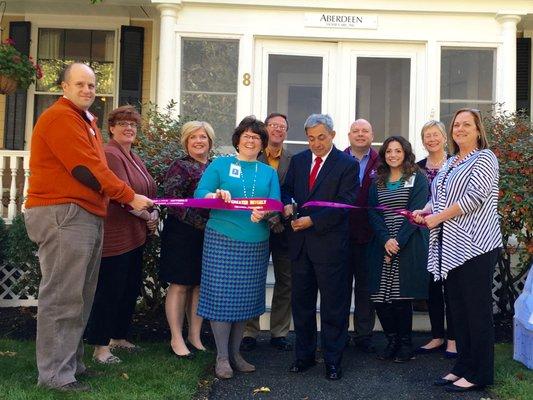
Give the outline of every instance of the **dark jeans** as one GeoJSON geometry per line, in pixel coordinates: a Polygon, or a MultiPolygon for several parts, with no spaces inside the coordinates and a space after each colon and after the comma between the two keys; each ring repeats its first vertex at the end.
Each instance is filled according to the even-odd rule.
{"type": "Polygon", "coordinates": [[[441,280],[434,281],[432,274],[429,283],[428,298],[427,302],[429,315],[431,326],[432,337],[436,339],[439,338],[446,338],[449,340],[455,340],[455,333],[448,298],[448,290],[445,283],[441,280]],[[444,322],[445,317],[446,321],[447,335],[445,329],[444,322]]]}
{"type": "Polygon", "coordinates": [[[350,261],[351,265],[353,278],[355,282],[353,289],[354,297],[354,331],[356,340],[365,338],[371,336],[375,325],[375,311],[370,296],[368,277],[369,273],[367,263],[366,244],[355,244],[351,243],[351,257],[350,261]]]}
{"type": "Polygon", "coordinates": [[[144,245],[133,250],[117,256],[101,258],[100,272],[94,301],[86,332],[87,342],[92,345],[107,346],[111,338],[116,339],[125,339],[128,334],[137,299],[139,295],[142,282],[142,260],[144,245]]]}
{"type": "Polygon", "coordinates": [[[455,327],[458,355],[457,361],[451,372],[456,376],[463,377],[470,382],[479,385],[489,385],[493,383],[494,369],[494,332],[492,302],[492,286],[495,266],[499,249],[496,249],[473,258],[448,273],[447,284],[450,306],[455,327]]]}

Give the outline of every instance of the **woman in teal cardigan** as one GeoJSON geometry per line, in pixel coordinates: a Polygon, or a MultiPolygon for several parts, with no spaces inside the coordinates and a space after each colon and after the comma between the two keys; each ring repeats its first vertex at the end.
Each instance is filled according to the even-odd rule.
{"type": "MultiPolygon", "coordinates": [[[[428,276],[426,272],[429,234],[428,229],[411,224],[406,218],[391,211],[381,211],[371,208],[369,212],[369,220],[375,234],[368,250],[370,270],[369,275],[369,284],[377,314],[387,339],[388,343],[385,349],[378,353],[378,358],[385,360],[392,359],[396,362],[404,362],[413,358],[411,339],[412,325],[412,300],[416,298],[427,298],[428,276]]],[[[376,178],[369,191],[369,206],[386,206],[391,209],[400,209],[417,210],[427,202],[428,184],[425,175],[415,163],[415,159],[410,143],[401,136],[392,136],[385,141],[379,151],[381,162],[376,178]]]]}

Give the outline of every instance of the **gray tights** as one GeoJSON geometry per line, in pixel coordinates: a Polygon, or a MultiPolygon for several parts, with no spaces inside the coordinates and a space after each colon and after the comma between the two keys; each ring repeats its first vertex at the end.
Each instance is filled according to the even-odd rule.
{"type": "Polygon", "coordinates": [[[234,322],[230,322],[210,321],[211,328],[214,336],[217,349],[217,358],[229,358],[229,355],[238,354],[246,323],[246,321],[234,322]]]}

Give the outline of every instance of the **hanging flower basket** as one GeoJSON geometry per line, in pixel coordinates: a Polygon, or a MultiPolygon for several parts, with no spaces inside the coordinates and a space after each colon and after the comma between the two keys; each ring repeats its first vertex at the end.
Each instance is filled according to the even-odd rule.
{"type": "Polygon", "coordinates": [[[9,95],[15,92],[17,88],[17,82],[12,78],[8,76],[0,74],[0,94],[7,95],[9,95]]]}
{"type": "Polygon", "coordinates": [[[14,41],[9,38],[0,43],[0,93],[5,94],[9,94],[13,92],[18,88],[22,89],[26,89],[38,79],[42,79],[42,68],[29,57],[19,52],[14,46],[14,41]]]}

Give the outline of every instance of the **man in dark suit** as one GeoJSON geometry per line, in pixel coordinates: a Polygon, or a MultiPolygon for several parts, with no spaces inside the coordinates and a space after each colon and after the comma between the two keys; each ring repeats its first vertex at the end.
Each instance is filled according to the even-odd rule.
{"type": "MultiPolygon", "coordinates": [[[[286,338],[290,328],[291,316],[291,264],[288,252],[288,243],[287,232],[278,213],[268,220],[271,229],[270,242],[270,248],[274,270],[275,282],[271,306],[270,321],[270,329],[271,335],[270,344],[279,350],[292,351],[292,345],[286,338]]],[[[288,126],[288,121],[285,115],[278,113],[271,113],[265,120],[269,137],[267,148],[257,159],[271,166],[277,170],[280,186],[284,184],[292,154],[282,146],[287,136],[288,126]]],[[[259,317],[247,322],[241,346],[241,351],[249,351],[254,349],[257,344],[256,338],[260,330],[259,317]]]]}
{"type": "Polygon", "coordinates": [[[314,114],[309,116],[304,125],[310,149],[293,156],[282,189],[282,200],[285,205],[284,214],[288,216],[293,214],[292,199],[299,205],[298,214],[291,223],[293,230],[289,236],[289,252],[292,263],[292,309],[296,335],[295,350],[296,359],[291,367],[290,372],[303,372],[315,364],[316,339],[317,335],[316,316],[317,293],[320,289],[321,302],[320,306],[321,318],[321,347],[323,351],[327,378],[331,380],[336,380],[342,377],[341,363],[343,350],[346,342],[351,290],[349,262],[349,237],[348,210],[324,207],[300,207],[306,202],[314,200],[354,204],[358,188],[358,164],[349,156],[333,146],[334,131],[332,118],[328,115],[314,114]]]}
{"type": "MultiPolygon", "coordinates": [[[[355,304],[354,315],[354,332],[353,343],[355,347],[367,353],[371,353],[375,351],[371,338],[375,322],[375,311],[371,301],[368,280],[368,273],[366,247],[371,240],[373,234],[369,224],[367,210],[363,209],[355,209],[350,211],[350,262],[353,276],[355,280],[354,289],[355,304]]],[[[372,126],[369,122],[363,119],[358,119],[352,123],[348,135],[350,145],[344,152],[350,155],[359,163],[359,176],[360,188],[355,205],[364,207],[368,205],[368,195],[369,189],[379,164],[379,157],[377,152],[370,147],[374,138],[372,126]]]]}

